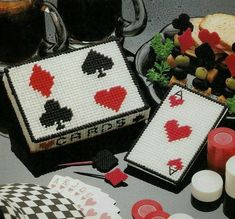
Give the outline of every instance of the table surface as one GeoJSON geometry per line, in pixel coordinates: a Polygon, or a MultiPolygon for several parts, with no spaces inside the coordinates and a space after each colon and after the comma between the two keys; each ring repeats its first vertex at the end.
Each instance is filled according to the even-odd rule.
{"type": "MultiPolygon", "coordinates": [[[[177,194],[166,189],[162,189],[156,183],[155,185],[142,179],[141,173],[139,176],[130,175],[126,182],[129,185],[125,187],[114,188],[102,180],[84,176],[75,175],[72,171],[81,171],[95,173],[99,173],[89,166],[77,167],[71,167],[49,172],[39,176],[35,177],[27,164],[17,157],[12,151],[16,150],[22,146],[20,141],[14,147],[14,140],[10,141],[10,139],[4,136],[0,136],[0,184],[19,182],[35,183],[41,185],[47,185],[52,177],[56,174],[80,179],[86,183],[100,188],[118,202],[116,204],[121,210],[120,215],[125,219],[131,218],[131,208],[134,203],[141,199],[154,199],[160,201],[167,212],[171,214],[180,212],[188,214],[197,219],[221,219],[226,218],[223,213],[222,208],[222,204],[217,210],[207,213],[198,211],[192,207],[190,200],[190,185],[186,186],[182,191],[177,194]]],[[[207,0],[157,0],[145,0],[146,9],[148,14],[148,21],[145,30],[139,35],[135,37],[126,38],[123,46],[134,54],[142,44],[147,41],[157,32],[181,13],[183,12],[195,17],[218,12],[224,12],[232,14],[235,12],[235,1],[231,0],[215,0],[211,1],[207,0]]],[[[143,127],[140,125],[135,133],[132,137],[125,135],[125,131],[117,134],[122,139],[120,144],[126,145],[121,151],[116,150],[116,155],[119,159],[119,166],[122,170],[126,170],[127,164],[123,159],[128,149],[143,127]]],[[[130,0],[125,0],[123,3],[124,18],[131,19],[133,15],[132,4],[130,0]]],[[[46,154],[43,154],[39,161],[42,168],[51,164],[46,154]]],[[[111,148],[114,141],[116,133],[109,135],[105,135],[103,142],[109,142],[111,148]]],[[[63,153],[59,155],[68,160],[71,153],[63,153]]],[[[55,156],[59,162],[58,153],[51,152],[51,157],[55,156]]],[[[67,151],[73,147],[79,147],[80,143],[67,148],[67,151]]],[[[18,130],[17,126],[11,128],[13,133],[18,130]]],[[[91,145],[88,141],[83,144],[91,145]]],[[[94,144],[96,140],[91,143],[94,144]]]]}

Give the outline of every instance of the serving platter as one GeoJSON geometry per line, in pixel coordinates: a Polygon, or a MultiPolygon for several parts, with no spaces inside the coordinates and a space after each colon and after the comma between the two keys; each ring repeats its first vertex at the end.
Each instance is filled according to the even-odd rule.
{"type": "MultiPolygon", "coordinates": [[[[153,38],[152,38],[146,42],[137,50],[134,61],[134,64],[137,76],[141,79],[143,86],[150,98],[153,102],[155,106],[158,106],[165,95],[169,88],[169,87],[160,86],[159,84],[154,82],[150,81],[146,75],[149,69],[151,69],[154,65],[154,61],[155,63],[156,56],[152,47],[151,46],[151,42],[153,38]]],[[[178,33],[178,30],[173,27],[171,23],[161,29],[160,34],[163,40],[164,41],[166,37],[173,38],[174,35],[178,33]]],[[[235,127],[233,124],[235,120],[235,115],[233,114],[227,113],[225,117],[224,122],[229,126],[233,126],[235,127]]],[[[192,82],[192,81],[195,77],[194,75],[188,74],[187,77],[187,81],[186,85],[188,88],[193,89],[192,82]]],[[[215,100],[219,97],[212,93],[209,97],[215,100]]]]}

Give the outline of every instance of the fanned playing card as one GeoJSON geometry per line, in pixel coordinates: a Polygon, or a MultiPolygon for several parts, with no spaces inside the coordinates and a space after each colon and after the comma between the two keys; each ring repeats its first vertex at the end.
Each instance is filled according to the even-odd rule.
{"type": "Polygon", "coordinates": [[[76,50],[39,60],[35,60],[18,66],[13,66],[7,69],[3,79],[7,92],[15,111],[25,137],[31,152],[35,152],[69,144],[85,139],[89,138],[148,119],[150,109],[143,96],[132,71],[123,53],[118,41],[113,40],[104,43],[76,50]]]}
{"type": "Polygon", "coordinates": [[[85,218],[82,212],[75,206],[73,202],[63,196],[59,193],[49,188],[33,184],[21,183],[13,183],[11,184],[0,185],[0,208],[4,214],[5,218],[28,219],[59,219],[81,219],[85,218]]]}
{"type": "Polygon", "coordinates": [[[57,175],[55,175],[49,183],[48,187],[53,189],[57,191],[67,198],[74,202],[74,203],[83,213],[88,219],[98,219],[96,218],[105,219],[121,219],[121,216],[119,215],[120,209],[115,205],[116,201],[109,197],[109,195],[105,193],[98,188],[90,185],[86,184],[80,180],[76,179],[73,179],[69,177],[65,177],[57,175]]]}
{"type": "Polygon", "coordinates": [[[136,143],[126,155],[125,159],[131,165],[167,181],[173,184],[177,184],[181,182],[197,157],[200,153],[204,146],[207,138],[208,132],[217,125],[227,111],[226,107],[220,103],[178,85],[174,85],[164,99],[136,143]]]}

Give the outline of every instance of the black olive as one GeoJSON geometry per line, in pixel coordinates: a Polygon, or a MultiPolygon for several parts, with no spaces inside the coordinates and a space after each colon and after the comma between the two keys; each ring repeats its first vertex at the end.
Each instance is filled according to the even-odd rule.
{"type": "Polygon", "coordinates": [[[174,58],[178,56],[178,55],[182,55],[181,54],[180,48],[174,47],[171,54],[174,58]]]}
{"type": "Polygon", "coordinates": [[[187,78],[187,74],[189,73],[182,68],[176,67],[171,70],[172,74],[173,75],[174,75],[177,80],[183,80],[187,78]]]}
{"type": "Polygon", "coordinates": [[[205,91],[209,88],[209,84],[207,80],[203,80],[198,78],[194,78],[192,82],[193,87],[194,87],[199,90],[201,91],[205,91]]]}
{"type": "Polygon", "coordinates": [[[235,91],[232,90],[227,87],[224,87],[223,91],[222,92],[223,96],[227,98],[231,98],[235,95],[235,91]]]}

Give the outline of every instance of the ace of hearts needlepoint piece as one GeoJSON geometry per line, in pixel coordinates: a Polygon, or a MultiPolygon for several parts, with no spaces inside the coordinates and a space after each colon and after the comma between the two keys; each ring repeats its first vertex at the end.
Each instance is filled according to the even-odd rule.
{"type": "Polygon", "coordinates": [[[29,146],[31,152],[35,152],[69,144],[92,137],[142,121],[148,120],[150,109],[142,94],[137,82],[118,41],[113,40],[103,43],[51,56],[47,58],[35,60],[16,66],[12,66],[6,69],[3,79],[6,90],[22,129],[25,138],[29,146]]]}
{"type": "Polygon", "coordinates": [[[125,159],[128,163],[130,165],[155,176],[176,186],[180,184],[204,147],[210,130],[216,127],[227,111],[227,107],[224,105],[218,102],[193,91],[188,88],[178,85],[174,85],[168,92],[157,109],[139,138],[135,144],[130,150],[125,157],[125,159]]]}

